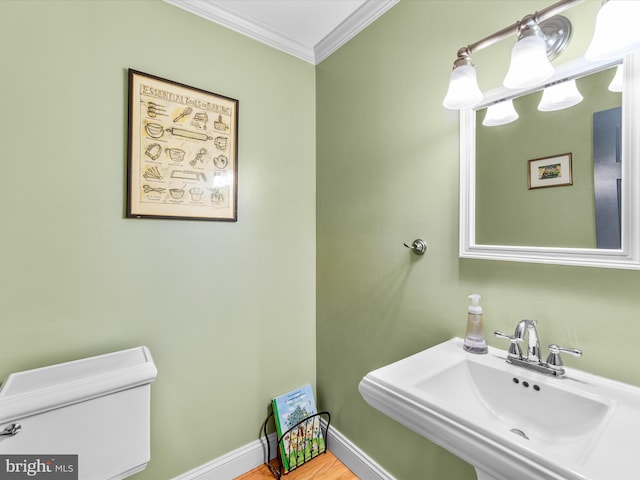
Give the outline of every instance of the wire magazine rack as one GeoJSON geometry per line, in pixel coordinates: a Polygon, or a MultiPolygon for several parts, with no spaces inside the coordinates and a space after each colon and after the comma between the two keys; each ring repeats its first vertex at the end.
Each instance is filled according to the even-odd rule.
{"type": "Polygon", "coordinates": [[[276,446],[277,454],[274,463],[271,459],[271,445],[268,438],[267,427],[270,419],[275,416],[273,412],[270,413],[264,423],[263,432],[267,448],[267,455],[265,464],[276,478],[279,479],[284,475],[293,471],[302,465],[327,452],[328,446],[328,433],[330,422],[330,412],[324,411],[309,416],[302,420],[285,432],[281,436],[277,436],[277,442],[276,446]],[[305,434],[303,443],[302,452],[309,450],[309,454],[302,453],[300,456],[300,446],[296,447],[298,454],[295,454],[295,462],[289,463],[289,468],[285,471],[285,465],[282,456],[283,452],[290,458],[294,446],[292,442],[285,442],[285,440],[291,438],[291,434],[296,431],[308,432],[310,428],[313,429],[315,424],[319,425],[319,435],[315,440],[323,442],[321,447],[317,442],[315,447],[311,444],[315,439],[305,434]]]}

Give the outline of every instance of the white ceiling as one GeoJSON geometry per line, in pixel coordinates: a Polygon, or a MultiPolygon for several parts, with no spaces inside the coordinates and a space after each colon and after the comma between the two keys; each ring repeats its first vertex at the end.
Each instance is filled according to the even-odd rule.
{"type": "Polygon", "coordinates": [[[163,0],[166,2],[257,40],[315,65],[319,63],[397,3],[400,0],[163,0]]]}

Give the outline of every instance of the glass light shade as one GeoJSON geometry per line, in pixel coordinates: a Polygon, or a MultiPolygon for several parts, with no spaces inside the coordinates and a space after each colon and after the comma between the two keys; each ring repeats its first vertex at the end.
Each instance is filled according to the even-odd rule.
{"type": "Polygon", "coordinates": [[[448,90],[443,102],[443,106],[448,109],[461,109],[473,107],[481,101],[483,96],[477,83],[477,78],[475,68],[470,65],[462,65],[454,69],[451,73],[448,90]]]}
{"type": "Polygon", "coordinates": [[[617,68],[613,79],[609,85],[608,90],[615,92],[623,92],[624,74],[624,69],[623,64],[619,64],[617,68]]]}
{"type": "Polygon", "coordinates": [[[543,38],[535,35],[531,35],[520,39],[515,45],[512,51],[511,63],[508,71],[503,83],[505,87],[513,89],[526,88],[537,85],[550,77],[554,73],[554,69],[547,57],[546,50],[546,44],[543,38]]]}
{"type": "Polygon", "coordinates": [[[585,55],[586,59],[596,61],[619,58],[640,47],[640,29],[637,22],[640,17],[640,2],[628,0],[611,0],[603,4],[597,15],[594,35],[585,55]]]}
{"type": "Polygon", "coordinates": [[[577,88],[575,80],[570,80],[559,84],[553,85],[544,89],[542,98],[538,106],[538,110],[543,111],[555,111],[571,107],[581,102],[583,98],[577,88]]]}
{"type": "Polygon", "coordinates": [[[513,105],[513,101],[509,99],[488,107],[482,124],[486,126],[497,126],[507,124],[517,120],[519,116],[513,105]]]}

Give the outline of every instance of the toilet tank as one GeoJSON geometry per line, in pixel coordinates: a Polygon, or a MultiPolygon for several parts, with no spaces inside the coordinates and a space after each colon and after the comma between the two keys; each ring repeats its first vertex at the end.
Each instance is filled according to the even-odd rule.
{"type": "Polygon", "coordinates": [[[112,480],[126,478],[144,469],[150,458],[150,384],[156,377],[157,371],[149,350],[142,346],[135,348],[17,373],[10,374],[0,389],[0,457],[11,455],[77,455],[78,480],[112,480]]]}

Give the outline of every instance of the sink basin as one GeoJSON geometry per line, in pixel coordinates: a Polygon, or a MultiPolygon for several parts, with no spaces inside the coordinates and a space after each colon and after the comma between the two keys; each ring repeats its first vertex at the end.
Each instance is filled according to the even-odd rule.
{"type": "Polygon", "coordinates": [[[638,440],[636,435],[640,432],[640,388],[568,368],[566,378],[550,377],[506,363],[507,352],[490,347],[488,355],[476,355],[463,351],[463,339],[456,338],[369,373],[360,382],[359,389],[362,396],[370,405],[472,464],[481,480],[546,479],[573,479],[630,480],[640,478],[640,470],[636,462],[638,440]]]}
{"type": "MultiPolygon", "coordinates": [[[[594,434],[613,410],[614,402],[594,395],[576,393],[529,376],[520,376],[518,372],[514,372],[469,359],[462,359],[451,367],[430,377],[421,379],[414,385],[424,398],[429,398],[436,409],[451,411],[459,420],[471,426],[475,423],[482,423],[488,427],[510,432],[530,440],[546,443],[554,449],[563,448],[558,444],[573,444],[583,450],[591,443],[594,434]]],[[[497,367],[504,367],[500,362],[497,367]]]]}

